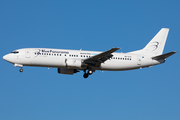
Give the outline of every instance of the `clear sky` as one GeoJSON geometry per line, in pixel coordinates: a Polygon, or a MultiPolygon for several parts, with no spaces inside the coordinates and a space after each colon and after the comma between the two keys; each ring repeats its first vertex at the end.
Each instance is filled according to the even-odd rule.
{"type": "Polygon", "coordinates": [[[170,30],[164,51],[164,53],[175,51],[180,51],[180,0],[126,0],[124,1],[116,0],[27,0],[0,0],[0,57],[1,68],[0,83],[0,120],[180,120],[180,75],[179,52],[172,56],[163,64],[150,68],[146,68],[139,70],[111,72],[107,71],[97,71],[87,79],[83,79],[83,72],[72,75],[74,76],[58,74],[57,69],[53,68],[24,67],[24,72],[20,73],[18,68],[7,62],[2,59],[3,55],[20,48],[38,47],[67,49],[105,51],[114,47],[122,47],[116,52],[127,52],[143,48],[162,27],[170,28],[170,30]]]}

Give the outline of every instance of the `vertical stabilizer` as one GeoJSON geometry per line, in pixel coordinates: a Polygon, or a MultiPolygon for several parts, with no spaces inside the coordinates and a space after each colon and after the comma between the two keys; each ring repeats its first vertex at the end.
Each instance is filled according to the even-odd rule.
{"type": "Polygon", "coordinates": [[[154,37],[143,49],[131,52],[129,53],[137,54],[141,54],[154,56],[161,55],[163,52],[167,37],[169,30],[169,28],[162,28],[154,37]]]}
{"type": "Polygon", "coordinates": [[[169,28],[162,28],[154,37],[142,50],[142,51],[144,54],[153,55],[161,55],[163,52],[167,37],[169,30],[169,28]]]}

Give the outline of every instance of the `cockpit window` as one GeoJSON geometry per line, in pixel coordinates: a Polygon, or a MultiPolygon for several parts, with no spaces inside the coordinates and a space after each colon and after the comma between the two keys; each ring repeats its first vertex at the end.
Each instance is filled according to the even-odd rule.
{"type": "Polygon", "coordinates": [[[12,51],[14,52],[10,52],[16,54],[20,52],[18,51],[12,51]]]}

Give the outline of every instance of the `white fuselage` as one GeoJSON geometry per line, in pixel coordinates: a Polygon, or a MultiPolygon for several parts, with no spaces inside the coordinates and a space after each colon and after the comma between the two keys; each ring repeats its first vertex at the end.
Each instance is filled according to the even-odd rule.
{"type": "MultiPolygon", "coordinates": [[[[81,65],[78,64],[77,61],[83,62],[84,59],[91,57],[100,53],[102,52],[93,51],[73,50],[61,49],[57,49],[37,48],[24,48],[26,49],[21,49],[15,50],[19,52],[17,53],[11,53],[4,56],[3,58],[9,62],[14,64],[19,67],[24,66],[30,66],[47,67],[64,68],[75,69],[79,69],[81,70],[86,69],[85,66],[81,65]],[[68,66],[67,60],[71,65],[68,66]]],[[[128,70],[135,69],[152,66],[163,62],[165,61],[159,61],[151,59],[152,56],[146,56],[138,55],[130,53],[112,53],[113,57],[103,63],[98,67],[94,67],[91,69],[96,70],[104,70],[115,71],[128,70]]]]}

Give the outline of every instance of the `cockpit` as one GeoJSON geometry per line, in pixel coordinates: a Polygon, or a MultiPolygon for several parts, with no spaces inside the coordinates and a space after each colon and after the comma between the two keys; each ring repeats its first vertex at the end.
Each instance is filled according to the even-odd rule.
{"type": "Polygon", "coordinates": [[[15,54],[19,53],[19,51],[12,51],[11,53],[15,54]]]}

